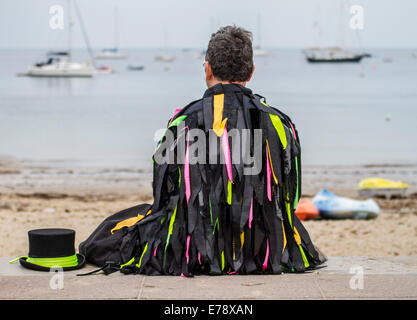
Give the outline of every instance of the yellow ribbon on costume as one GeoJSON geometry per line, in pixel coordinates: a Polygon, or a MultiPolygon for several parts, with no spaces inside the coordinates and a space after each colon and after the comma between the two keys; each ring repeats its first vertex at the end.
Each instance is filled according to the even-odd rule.
{"type": "Polygon", "coordinates": [[[273,165],[271,157],[270,149],[269,147],[269,143],[267,139],[266,140],[266,145],[267,147],[269,160],[271,169],[272,175],[276,184],[278,184],[278,180],[274,172],[273,165]]]}
{"type": "Polygon", "coordinates": [[[286,236],[285,232],[284,223],[282,220],[283,237],[284,240],[282,252],[283,253],[287,244],[286,236]]]}
{"type": "MultiPolygon", "coordinates": [[[[139,214],[135,217],[133,217],[123,220],[116,224],[116,226],[110,231],[112,235],[115,231],[116,231],[124,227],[129,227],[135,224],[141,220],[145,217],[144,215],[139,214]]],[[[151,213],[151,210],[149,210],[146,215],[147,216],[148,215],[151,213]]]]}
{"type": "Polygon", "coordinates": [[[217,94],[219,95],[214,95],[213,100],[213,104],[214,108],[213,113],[213,129],[217,136],[220,137],[222,136],[224,132],[224,128],[226,124],[227,118],[223,119],[224,98],[224,94],[217,94]]]}

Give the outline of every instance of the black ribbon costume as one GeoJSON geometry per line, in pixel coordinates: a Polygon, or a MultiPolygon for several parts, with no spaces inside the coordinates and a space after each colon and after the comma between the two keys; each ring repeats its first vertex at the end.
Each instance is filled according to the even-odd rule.
{"type": "Polygon", "coordinates": [[[80,252],[84,254],[88,262],[95,264],[108,273],[117,270],[126,273],[138,273],[152,275],[176,275],[189,276],[201,274],[278,274],[282,272],[301,272],[319,267],[326,259],[313,244],[308,233],[295,214],[295,209],[301,194],[301,153],[298,132],[288,116],[267,104],[264,98],[255,94],[248,88],[235,84],[218,84],[208,89],[202,99],[193,102],[179,111],[170,121],[153,157],[153,205],[143,204],[119,212],[103,221],[87,240],[80,244],[80,252]],[[191,129],[198,129],[199,136],[191,129]]]}

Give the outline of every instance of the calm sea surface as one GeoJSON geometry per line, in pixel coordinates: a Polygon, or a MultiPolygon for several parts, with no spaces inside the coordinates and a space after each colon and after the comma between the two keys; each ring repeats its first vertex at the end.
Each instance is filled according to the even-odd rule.
{"type": "MultiPolygon", "coordinates": [[[[126,50],[130,56],[125,61],[99,60],[97,65],[106,65],[118,70],[113,74],[99,74],[89,79],[74,78],[70,79],[16,77],[17,73],[26,71],[29,65],[44,58],[44,50],[0,50],[0,155],[5,155],[45,162],[51,161],[69,164],[150,167],[150,159],[155,146],[153,137],[156,130],[164,127],[175,109],[201,97],[205,90],[203,58],[196,58],[197,50],[169,50],[176,60],[171,63],[156,62],[154,58],[162,50],[126,50]],[[145,65],[144,71],[127,71],[128,64],[145,65]]],[[[253,80],[247,84],[254,91],[266,97],[269,104],[279,108],[290,116],[297,126],[302,143],[304,165],[417,164],[417,59],[412,56],[412,50],[368,50],[374,56],[365,59],[359,64],[308,64],[300,50],[275,50],[269,50],[269,56],[255,58],[256,69],[253,80]],[[390,121],[385,120],[389,113],[390,121]]],[[[75,52],[75,60],[85,60],[87,56],[83,49],[75,52]]]]}

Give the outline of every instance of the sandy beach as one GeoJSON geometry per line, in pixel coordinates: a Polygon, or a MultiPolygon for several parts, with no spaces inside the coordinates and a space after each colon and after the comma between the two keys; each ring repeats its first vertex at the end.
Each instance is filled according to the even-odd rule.
{"type": "MultiPolygon", "coordinates": [[[[32,229],[52,227],[73,228],[76,232],[76,246],[87,237],[103,219],[115,212],[143,202],[152,203],[151,176],[150,169],[134,168],[67,167],[49,163],[41,164],[26,160],[19,160],[4,156],[0,159],[0,257],[13,257],[27,254],[27,231],[32,229]]],[[[303,222],[315,243],[327,256],[406,256],[417,255],[417,166],[376,165],[361,167],[303,167],[303,198],[311,198],[322,188],[327,188],[338,195],[359,198],[356,191],[356,185],[361,179],[371,176],[379,176],[407,182],[410,186],[405,199],[375,199],[381,208],[382,214],[374,220],[327,220],[319,219],[303,222]]]]}

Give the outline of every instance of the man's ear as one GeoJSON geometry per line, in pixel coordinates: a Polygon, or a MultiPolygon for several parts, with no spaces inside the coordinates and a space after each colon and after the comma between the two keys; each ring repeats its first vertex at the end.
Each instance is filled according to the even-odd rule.
{"type": "Polygon", "coordinates": [[[212,80],[213,76],[213,74],[211,66],[209,62],[207,60],[205,63],[205,68],[206,80],[212,80]]]}
{"type": "Polygon", "coordinates": [[[255,65],[253,65],[252,71],[250,76],[246,82],[249,82],[251,79],[255,70],[255,65]]]}

